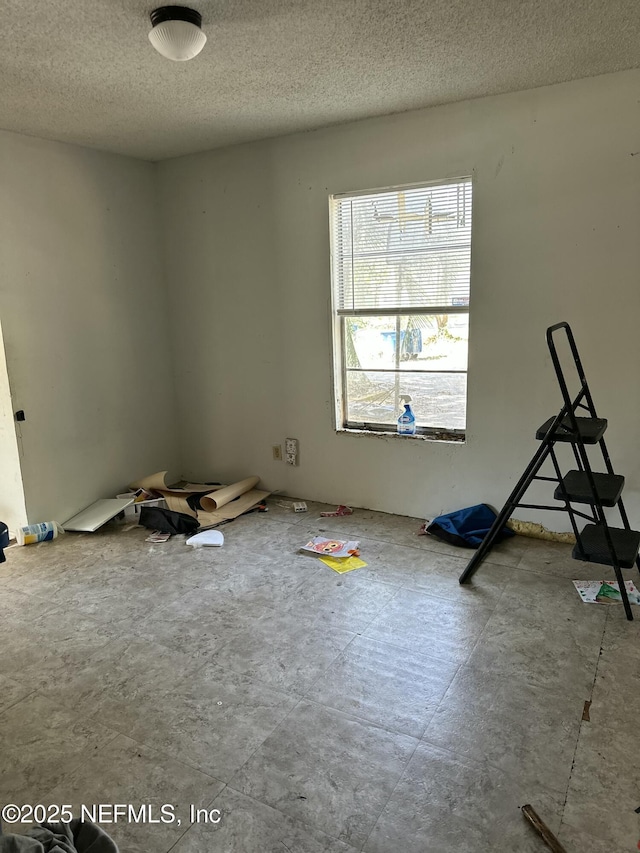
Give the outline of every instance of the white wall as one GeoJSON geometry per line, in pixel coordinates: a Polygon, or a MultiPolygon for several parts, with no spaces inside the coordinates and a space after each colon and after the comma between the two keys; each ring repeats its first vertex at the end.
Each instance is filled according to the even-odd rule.
{"type": "Polygon", "coordinates": [[[2,329],[0,323],[0,520],[7,524],[11,533],[15,532],[16,528],[26,524],[26,512],[14,418],[6,364],[2,329]]]}
{"type": "MultiPolygon", "coordinates": [[[[627,477],[626,501],[633,521],[640,521],[639,384],[640,253],[640,72],[634,71],[369,121],[169,161],[159,165],[173,327],[185,342],[178,373],[178,390],[187,475],[229,479],[257,472],[269,487],[300,496],[426,517],[483,500],[500,506],[535,449],[534,429],[561,405],[543,335],[547,326],[566,318],[574,328],[599,410],[610,419],[608,442],[616,468],[627,477]],[[472,300],[467,443],[459,445],[335,434],[332,418],[329,294],[330,278],[327,197],[330,193],[425,181],[469,173],[474,175],[472,300]],[[300,439],[301,465],[295,469],[271,460],[271,446],[288,436],[300,439]]],[[[567,519],[541,516],[548,525],[562,530],[567,519]]]]}
{"type": "Polygon", "coordinates": [[[80,148],[0,131],[0,308],[14,409],[25,409],[26,421],[21,425],[23,481],[29,522],[66,519],[98,498],[112,496],[135,478],[163,467],[178,467],[174,423],[173,387],[168,349],[169,321],[159,247],[155,165],[80,148]]]}

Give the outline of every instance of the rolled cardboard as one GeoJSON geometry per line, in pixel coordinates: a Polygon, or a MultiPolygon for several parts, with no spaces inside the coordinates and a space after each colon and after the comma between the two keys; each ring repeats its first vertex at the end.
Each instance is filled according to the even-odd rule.
{"type": "Polygon", "coordinates": [[[203,495],[199,502],[202,509],[206,512],[214,512],[229,503],[233,500],[255,488],[259,482],[259,477],[254,476],[217,490],[212,494],[203,495]]]}

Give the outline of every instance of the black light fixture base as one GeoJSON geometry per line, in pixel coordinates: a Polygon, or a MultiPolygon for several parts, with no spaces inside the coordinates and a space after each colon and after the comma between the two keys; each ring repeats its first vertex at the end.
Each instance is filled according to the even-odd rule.
{"type": "Polygon", "coordinates": [[[158,7],[150,13],[150,19],[153,27],[154,27],[166,21],[173,20],[185,21],[193,24],[200,28],[202,23],[202,17],[200,13],[192,9],[186,7],[174,5],[158,7]]]}

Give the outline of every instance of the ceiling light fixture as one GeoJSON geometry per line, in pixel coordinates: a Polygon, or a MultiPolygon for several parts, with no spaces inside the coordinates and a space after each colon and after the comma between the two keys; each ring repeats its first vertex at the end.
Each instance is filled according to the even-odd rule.
{"type": "Polygon", "coordinates": [[[174,61],[185,61],[193,58],[200,53],[206,42],[207,38],[201,28],[202,18],[200,13],[187,7],[177,6],[163,6],[151,12],[150,17],[153,28],[149,33],[149,39],[154,48],[163,56],[174,61]]]}

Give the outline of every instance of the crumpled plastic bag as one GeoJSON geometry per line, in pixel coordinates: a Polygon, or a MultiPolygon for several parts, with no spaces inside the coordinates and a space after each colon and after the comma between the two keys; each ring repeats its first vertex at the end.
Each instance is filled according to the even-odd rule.
{"type": "Polygon", "coordinates": [[[0,828],[0,853],[118,853],[118,848],[115,843],[101,828],[89,821],[73,820],[69,823],[47,823],[31,828],[26,835],[4,835],[0,828]]]}

